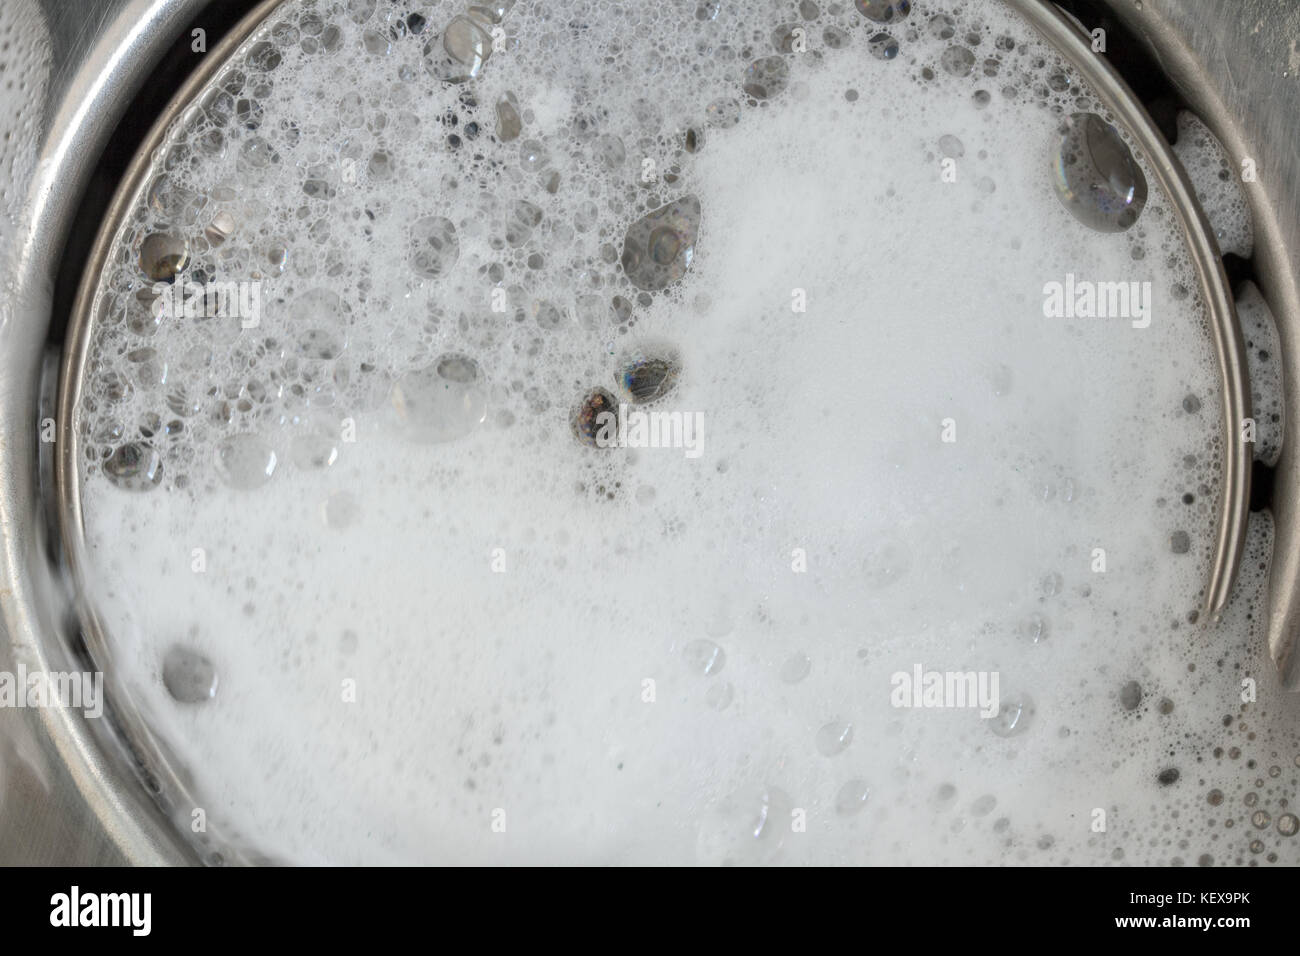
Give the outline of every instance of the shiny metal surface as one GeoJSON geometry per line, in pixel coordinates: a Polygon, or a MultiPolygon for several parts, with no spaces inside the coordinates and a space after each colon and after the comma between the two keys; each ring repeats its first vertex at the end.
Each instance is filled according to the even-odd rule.
{"type": "Polygon", "coordinates": [[[1125,0],[1116,7],[1121,17],[1142,39],[1184,98],[1211,128],[1238,163],[1249,157],[1257,163],[1258,182],[1245,184],[1255,228],[1254,265],[1261,289],[1273,312],[1280,334],[1287,414],[1280,462],[1276,466],[1273,505],[1275,537],[1269,596],[1269,641],[1271,654],[1290,690],[1300,690],[1300,447],[1296,389],[1300,383],[1300,112],[1295,103],[1300,90],[1300,5],[1292,0],[1242,0],[1234,5],[1209,0],[1125,0]]]}
{"type": "MultiPolygon", "coordinates": [[[[80,447],[73,414],[79,403],[91,339],[94,301],[101,273],[121,225],[143,189],[154,158],[174,123],[189,109],[218,70],[282,0],[263,0],[214,48],[184,82],[158,117],[137,151],[102,222],[88,261],[69,323],[58,390],[58,427],[54,466],[54,493],[66,564],[72,576],[75,594],[88,593],[82,582],[84,544],[79,475],[80,447]]],[[[182,828],[191,808],[202,804],[191,789],[186,771],[171,760],[124,689],[118,686],[111,666],[107,666],[104,683],[108,699],[115,701],[116,726],[151,780],[153,793],[161,805],[178,811],[172,815],[182,828]]],[[[84,639],[93,659],[104,667],[113,657],[106,633],[94,609],[82,601],[77,609],[84,639]]],[[[203,859],[247,863],[248,848],[238,848],[208,827],[203,842],[203,859]]]]}
{"type": "Polygon", "coordinates": [[[1103,102],[1130,133],[1152,167],[1163,191],[1169,196],[1188,245],[1209,316],[1222,393],[1221,418],[1223,430],[1222,491],[1217,523],[1216,544],[1203,608],[1210,619],[1217,619],[1227,602],[1243,556],[1248,522],[1253,448],[1243,440],[1242,421],[1250,416],[1250,390],[1244,343],[1220,253],[1212,229],[1183,168],[1144,107],[1104,59],[1094,55],[1079,40],[1081,32],[1075,22],[1051,6],[1045,6],[1035,0],[1010,0],[1064,55],[1068,56],[1103,102]]]}
{"type": "MultiPolygon", "coordinates": [[[[72,210],[109,133],[149,67],[206,0],[40,0],[50,27],[56,67],[47,106],[41,167],[30,187],[35,212],[31,234],[24,237],[12,320],[0,326],[0,353],[9,365],[0,382],[0,532],[0,670],[12,670],[19,659],[30,669],[77,670],[62,640],[55,640],[61,620],[40,503],[35,437],[39,372],[57,266],[72,210]]],[[[1281,325],[1287,383],[1299,381],[1296,228],[1300,217],[1296,163],[1300,160],[1300,120],[1289,105],[1300,57],[1290,38],[1300,37],[1300,5],[1288,0],[1247,0],[1229,5],[1216,0],[1113,0],[1120,15],[1145,39],[1184,94],[1233,154],[1256,159],[1261,181],[1250,188],[1261,286],[1281,325]]],[[[79,713],[48,708],[38,711],[0,709],[0,863],[178,863],[196,858],[169,834],[170,827],[103,734],[79,713]]],[[[1273,654],[1300,680],[1299,668],[1285,650],[1300,629],[1300,514],[1300,460],[1295,451],[1295,415],[1289,415],[1278,481],[1278,529],[1272,600],[1273,654]]],[[[1228,502],[1221,516],[1219,552],[1206,606],[1222,606],[1238,561],[1249,477],[1249,450],[1228,442],[1228,502]]],[[[1222,322],[1216,343],[1225,380],[1225,425],[1236,436],[1234,422],[1248,413],[1240,339],[1222,322]]],[[[1206,261],[1202,278],[1217,316],[1223,316],[1222,269],[1206,261]]],[[[1159,178],[1175,199],[1188,188],[1179,168],[1158,159],[1159,178]]],[[[1164,144],[1147,143],[1148,155],[1159,157],[1164,144]]],[[[1011,0],[1018,6],[1040,6],[1040,0],[1011,0]]],[[[1062,18],[1054,29],[1074,29],[1062,18]]]]}
{"type": "MultiPolygon", "coordinates": [[[[93,4],[69,0],[45,0],[40,5],[51,40],[51,77],[39,132],[38,164],[26,188],[30,228],[16,239],[9,275],[7,320],[0,329],[0,352],[7,366],[0,380],[0,561],[0,670],[81,671],[59,636],[63,622],[37,482],[36,435],[38,385],[57,272],[71,219],[89,174],[132,96],[161,54],[200,7],[200,0],[105,0],[93,4]]],[[[0,859],[7,863],[176,863],[189,858],[160,824],[158,813],[96,722],[77,711],[48,707],[36,709],[0,709],[0,859]]],[[[8,3],[33,3],[37,0],[4,0],[8,3]]]]}

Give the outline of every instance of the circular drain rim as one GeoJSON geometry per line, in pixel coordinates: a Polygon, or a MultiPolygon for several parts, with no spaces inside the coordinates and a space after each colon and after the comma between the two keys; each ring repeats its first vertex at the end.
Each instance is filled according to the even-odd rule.
{"type": "Polygon", "coordinates": [[[79,480],[80,445],[74,422],[90,348],[94,300],[101,275],[114,242],[151,167],[154,153],[163,145],[172,126],[197,99],[207,85],[284,0],[262,0],[207,53],[198,68],[186,78],[140,144],[107,209],[90,252],[70,317],[58,389],[54,491],[65,560],[74,584],[74,598],[86,648],[104,676],[105,695],[143,783],[175,827],[200,852],[205,863],[250,863],[256,861],[210,827],[203,841],[196,840],[189,827],[178,827],[177,809],[186,815],[200,803],[192,799],[193,789],[178,761],[166,753],[164,743],[157,737],[112,668],[106,630],[87,598],[84,527],[79,480]]]}
{"type": "Polygon", "coordinates": [[[1210,621],[1217,621],[1229,599],[1244,553],[1248,528],[1253,451],[1242,435],[1242,423],[1251,416],[1249,378],[1244,340],[1215,234],[1183,168],[1152,118],[1111,65],[1080,41],[1089,38],[1075,21],[1048,0],[1007,0],[1075,67],[1142,150],[1171,202],[1189,249],[1209,318],[1221,386],[1223,487],[1220,497],[1215,549],[1202,609],[1210,621]]]}
{"type": "MultiPolygon", "coordinates": [[[[55,492],[65,556],[75,587],[77,609],[87,650],[104,674],[107,696],[147,788],[176,826],[178,809],[196,806],[191,783],[144,718],[111,668],[103,666],[111,660],[104,626],[86,598],[84,528],[79,479],[80,446],[74,422],[90,348],[94,303],[100,276],[118,234],[171,127],[196,100],[209,82],[284,0],[262,0],[209,53],[178,90],[145,137],[107,209],[88,258],[70,318],[58,390],[55,492]]],[[[1250,394],[1244,342],[1218,247],[1208,221],[1178,160],[1147,112],[1112,67],[1083,44],[1079,26],[1048,0],[1005,0],[1076,69],[1144,153],[1171,202],[1190,251],[1209,316],[1220,379],[1224,430],[1223,489],[1220,502],[1215,550],[1204,605],[1208,619],[1217,620],[1228,599],[1244,552],[1249,507],[1251,454],[1236,425],[1250,414],[1250,394]]],[[[205,862],[255,862],[253,857],[212,829],[201,842],[205,862]]],[[[190,828],[176,827],[193,844],[190,828]]]]}

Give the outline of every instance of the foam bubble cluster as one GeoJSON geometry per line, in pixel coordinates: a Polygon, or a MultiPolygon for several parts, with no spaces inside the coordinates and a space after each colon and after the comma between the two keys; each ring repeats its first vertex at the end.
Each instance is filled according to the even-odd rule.
{"type": "MultiPolygon", "coordinates": [[[[961,2],[526,2],[471,6],[292,0],[280,6],[172,129],[120,233],[100,285],[78,429],[95,594],[123,671],[206,802],[212,844],[298,861],[1143,862],[1254,857],[1296,859],[1297,840],[1244,825],[1244,763],[1281,768],[1249,793],[1275,817],[1294,796],[1299,750],[1277,694],[1240,708],[1240,669],[1263,667],[1245,597],[1218,628],[1198,620],[1221,486],[1218,384],[1204,309],[1168,199],[1083,81],[1008,8],[961,2]],[[893,678],[917,669],[999,675],[994,711],[896,705],[893,678]],[[1150,186],[1098,218],[1079,211],[1113,160],[1150,186]],[[654,413],[693,443],[626,441],[654,413]],[[1079,127],[1096,134],[1063,165],[1061,151],[1079,127]],[[614,415],[619,441],[601,440],[600,415],[614,415]]],[[[1267,571],[1258,527],[1246,595],[1267,571]]]]}
{"type": "Polygon", "coordinates": [[[1199,118],[1187,111],[1180,111],[1177,117],[1177,140],[1173,149],[1187,172],[1197,197],[1208,217],[1222,251],[1249,259],[1253,252],[1253,224],[1242,183],[1242,176],[1255,174],[1248,158],[1246,166],[1238,167],[1215,136],[1199,118]]]}

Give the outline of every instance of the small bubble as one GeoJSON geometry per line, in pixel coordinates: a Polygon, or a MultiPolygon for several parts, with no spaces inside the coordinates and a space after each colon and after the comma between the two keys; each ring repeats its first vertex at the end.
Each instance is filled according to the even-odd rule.
{"type": "Polygon", "coordinates": [[[878,59],[888,61],[896,58],[900,49],[897,41],[887,33],[881,32],[872,36],[868,41],[869,52],[878,59]]]}
{"type": "Polygon", "coordinates": [[[190,649],[175,644],[166,654],[163,663],[163,682],[169,694],[177,701],[183,703],[200,703],[214,698],[217,690],[217,674],[214,666],[208,659],[190,649]]]}
{"type": "Polygon", "coordinates": [[[170,282],[185,269],[189,261],[189,245],[187,239],[170,234],[156,233],[148,236],[141,243],[138,260],[141,271],[149,278],[157,282],[170,282]]]}
{"type": "Polygon", "coordinates": [[[629,396],[634,404],[646,404],[654,402],[668,394],[675,386],[680,369],[680,361],[674,349],[649,349],[624,358],[616,375],[616,381],[629,396]]]}
{"type": "Polygon", "coordinates": [[[162,478],[163,470],[160,456],[152,447],[143,443],[128,443],[117,448],[103,465],[105,475],[117,487],[132,491],[148,491],[158,486],[162,478]]]}
{"type": "Polygon", "coordinates": [[[701,214],[700,201],[692,194],[655,209],[630,225],[624,237],[621,264],[629,280],[639,289],[652,292],[661,290],[684,276],[693,261],[701,214]]]}
{"type": "Polygon", "coordinates": [[[835,721],[822,726],[817,732],[815,738],[816,749],[824,756],[831,757],[840,754],[851,744],[853,737],[853,727],[851,723],[843,721],[835,721]]]}
{"type": "Polygon", "coordinates": [[[575,434],[583,444],[599,447],[611,447],[619,403],[609,391],[603,388],[597,387],[588,393],[572,415],[572,425],[575,434]]]}
{"type": "Polygon", "coordinates": [[[882,23],[887,23],[905,18],[911,11],[911,0],[854,0],[857,9],[861,15],[875,22],[882,23]]]}
{"type": "Polygon", "coordinates": [[[717,711],[725,710],[732,702],[734,698],[734,686],[728,682],[722,682],[711,685],[705,695],[706,705],[711,709],[717,711]]]}
{"type": "Polygon", "coordinates": [[[227,486],[240,490],[251,490],[266,484],[273,476],[277,463],[276,454],[269,442],[255,434],[239,434],[227,438],[220,443],[215,452],[215,464],[218,475],[227,486]]]}
{"type": "Polygon", "coordinates": [[[1085,225],[1102,232],[1118,232],[1130,228],[1137,220],[1147,200],[1147,184],[1129,149],[1116,130],[1094,113],[1073,114],[1060,144],[1055,165],[1055,181],[1058,197],[1070,212],[1085,225]]]}
{"type": "Polygon", "coordinates": [[[811,659],[804,652],[796,652],[782,664],[780,671],[780,679],[787,684],[794,684],[798,683],[807,677],[811,670],[811,659]]]}
{"type": "Polygon", "coordinates": [[[867,782],[859,778],[853,778],[843,784],[838,791],[835,800],[836,812],[842,816],[849,816],[860,812],[868,802],[870,792],[867,782]]]}
{"type": "Polygon", "coordinates": [[[1128,711],[1133,711],[1139,706],[1142,698],[1142,690],[1140,684],[1136,681],[1129,681],[1121,687],[1119,695],[1121,706],[1128,711]]]}
{"type": "Polygon", "coordinates": [[[1028,696],[1019,695],[1002,702],[996,715],[987,719],[990,730],[997,736],[1007,738],[1024,733],[1031,724],[1034,713],[1034,704],[1028,696]]]}
{"type": "Polygon", "coordinates": [[[953,76],[960,77],[968,76],[972,71],[975,60],[974,54],[967,47],[954,45],[946,49],[940,58],[940,66],[947,73],[953,76]]]}
{"type": "Polygon", "coordinates": [[[725,666],[726,656],[725,652],[717,643],[704,639],[696,639],[686,644],[682,652],[683,658],[690,669],[704,676],[713,676],[721,672],[725,666]]]}
{"type": "Polygon", "coordinates": [[[950,158],[959,158],[963,157],[965,152],[963,142],[957,137],[950,134],[946,134],[941,136],[938,142],[941,154],[950,158]]]}
{"type": "Polygon", "coordinates": [[[1050,633],[1050,627],[1046,618],[1041,615],[1034,614],[1020,624],[1019,632],[1022,637],[1036,644],[1045,641],[1050,633]]]}
{"type": "Polygon", "coordinates": [[[427,367],[411,372],[397,380],[391,388],[390,399],[409,438],[423,444],[451,442],[469,435],[487,418],[488,392],[486,379],[478,363],[470,357],[456,353],[449,353],[441,356],[427,367]]]}
{"type": "Polygon", "coordinates": [[[448,24],[441,37],[434,36],[423,47],[423,57],[426,70],[434,76],[449,82],[460,83],[477,77],[494,50],[492,36],[473,19],[465,15],[456,15],[448,24]]]}
{"type": "Polygon", "coordinates": [[[522,130],[522,122],[518,109],[517,101],[513,93],[506,92],[497,102],[495,106],[496,118],[496,136],[503,142],[509,142],[517,138],[522,130]]]}

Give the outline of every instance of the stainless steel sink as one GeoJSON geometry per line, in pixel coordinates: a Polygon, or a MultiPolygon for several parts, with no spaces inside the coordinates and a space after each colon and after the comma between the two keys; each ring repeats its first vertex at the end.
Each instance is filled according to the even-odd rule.
{"type": "MultiPolygon", "coordinates": [[[[3,0],[30,9],[48,29],[52,58],[37,135],[39,160],[29,182],[17,184],[30,199],[28,226],[0,246],[11,258],[0,266],[5,285],[0,326],[0,532],[0,671],[86,669],[78,621],[67,612],[58,538],[49,511],[53,449],[38,439],[38,423],[53,416],[53,372],[59,361],[49,332],[67,317],[54,314],[54,303],[68,297],[57,286],[71,231],[94,171],[120,121],[134,119],[131,106],[166,54],[207,9],[210,0],[3,0]]],[[[1112,0],[1108,9],[1141,41],[1147,55],[1236,158],[1254,158],[1260,177],[1247,188],[1257,237],[1253,268],[1280,327],[1285,383],[1300,382],[1300,235],[1300,121],[1292,104],[1300,74],[1300,6],[1287,0],[1112,0]]],[[[171,864],[202,861],[173,831],[154,798],[165,789],[102,721],[57,708],[0,709],[0,864],[171,864]]],[[[1300,686],[1300,664],[1291,650],[1300,631],[1300,459],[1294,434],[1297,415],[1289,415],[1271,503],[1276,523],[1269,626],[1271,654],[1293,690],[1300,686]]],[[[1241,542],[1232,538],[1244,520],[1250,462],[1232,459],[1228,459],[1231,506],[1221,528],[1218,582],[1207,599],[1212,607],[1226,599],[1241,542]]],[[[1220,347],[1226,381],[1238,372],[1241,361],[1227,340],[1220,347]]],[[[254,10],[253,0],[223,6],[254,10]]]]}

